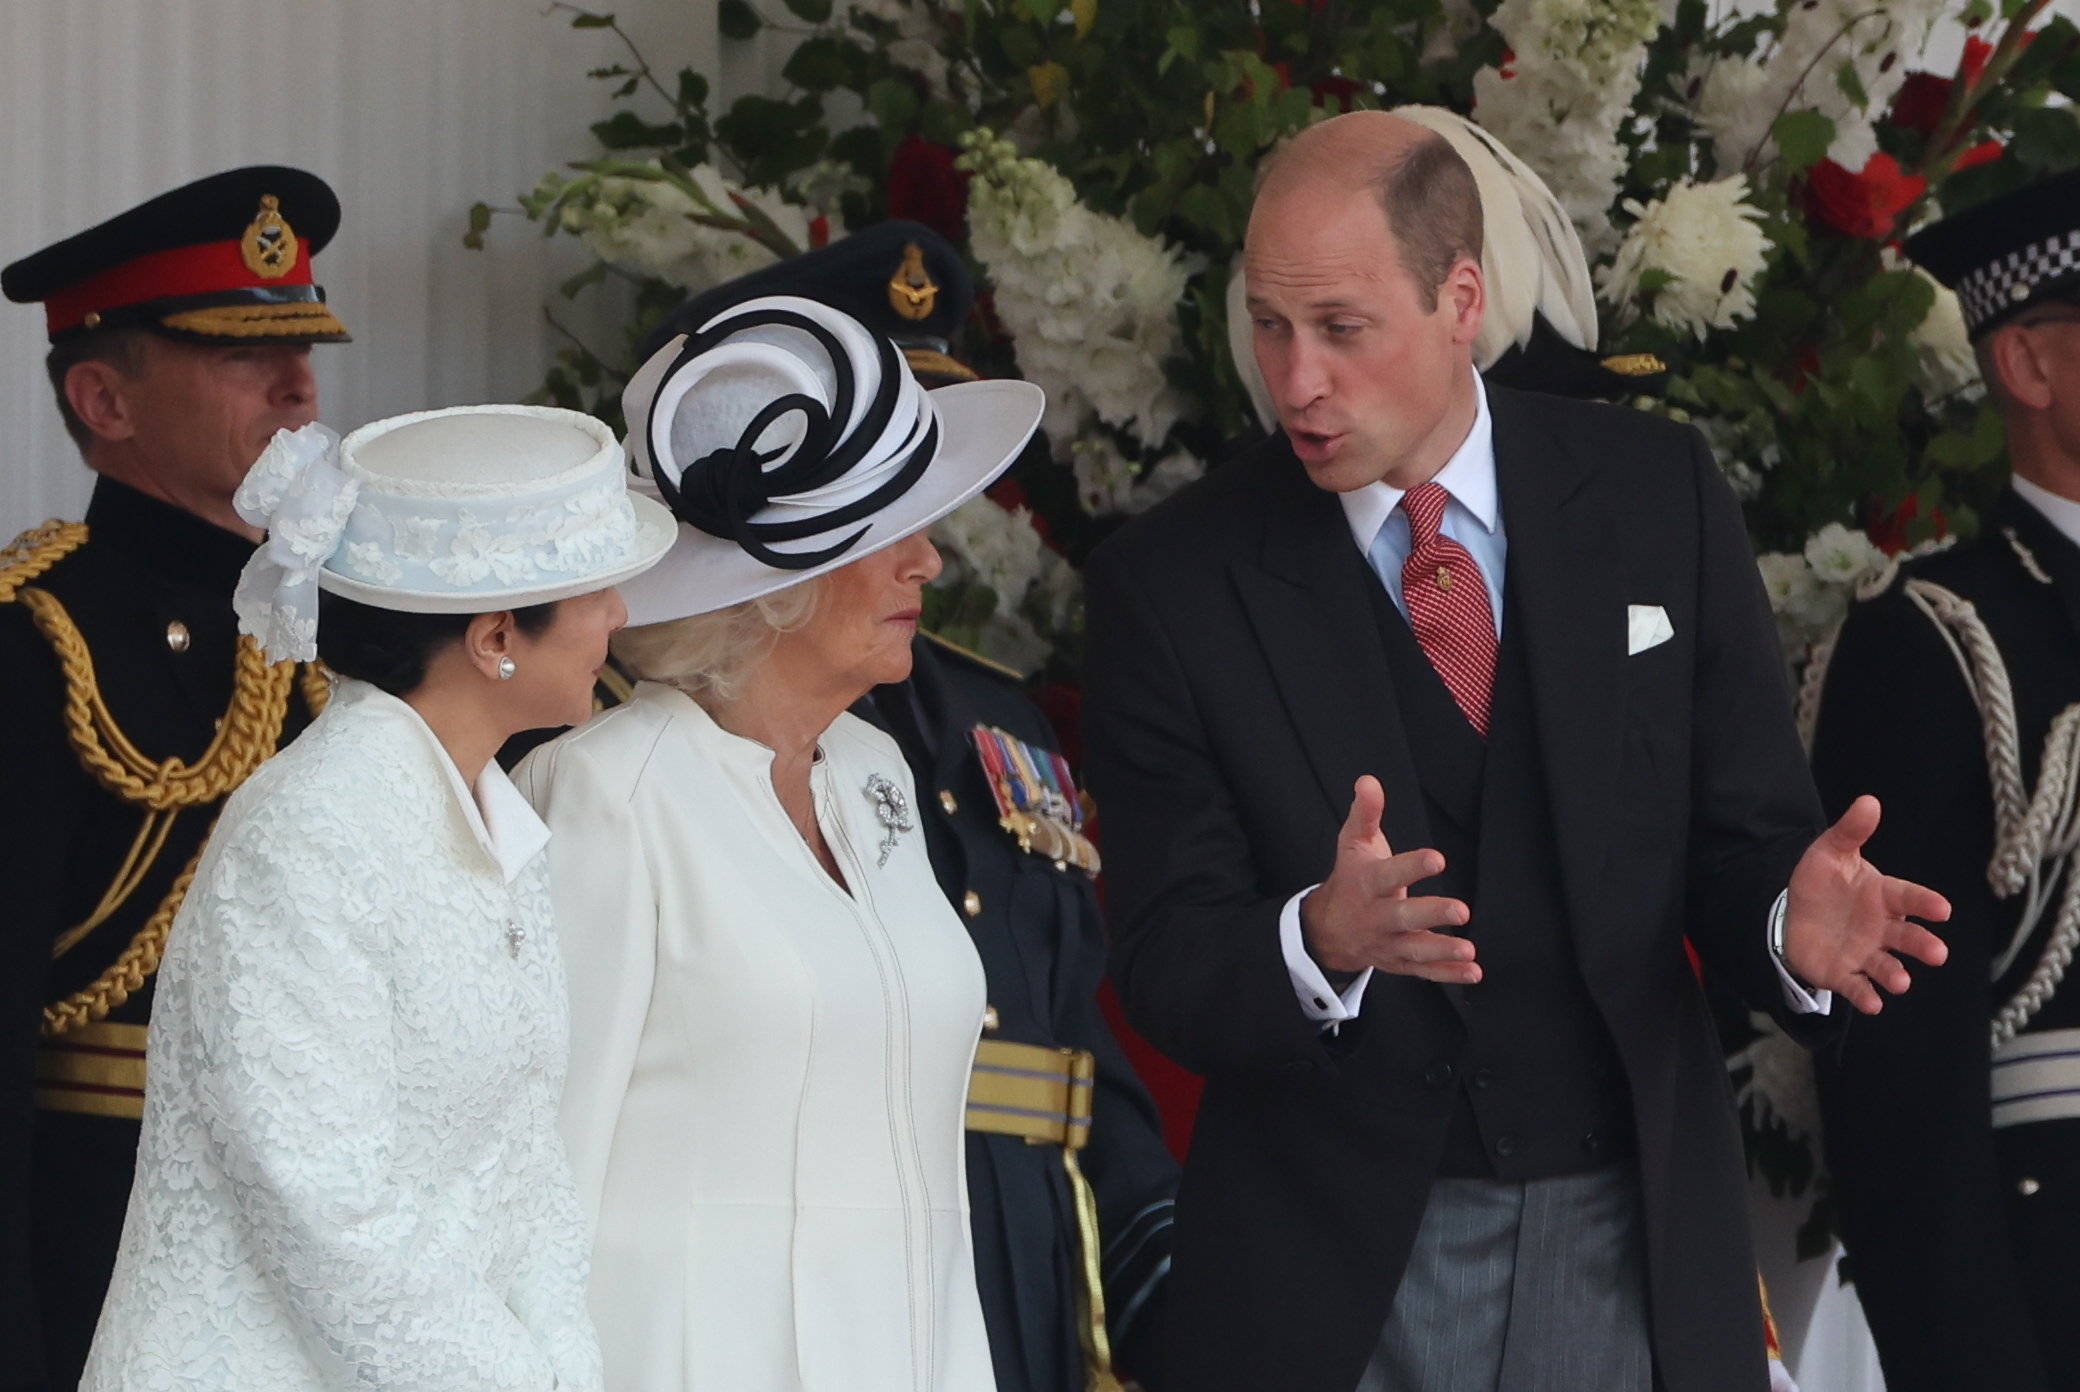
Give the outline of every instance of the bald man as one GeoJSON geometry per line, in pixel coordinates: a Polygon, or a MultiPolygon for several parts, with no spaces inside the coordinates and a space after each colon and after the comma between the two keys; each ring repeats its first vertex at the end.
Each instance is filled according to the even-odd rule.
{"type": "Polygon", "coordinates": [[[1808,1039],[1827,1035],[1836,995],[1866,1012],[1909,984],[1902,956],[1940,963],[1943,945],[1908,916],[1944,917],[1941,896],[1879,873],[1859,853],[1879,814],[1866,798],[1826,830],[1795,732],[1772,623],[1735,500],[1695,431],[1632,411],[1483,385],[1470,360],[1484,307],[1478,198],[1470,171],[1442,138],[1376,111],[1335,118],[1298,137],[1262,180],[1244,248],[1255,351],[1279,415],[1277,435],[1100,547],[1089,571],[1089,769],[1104,820],[1117,987],[1137,1027],[1208,1081],[1179,1202],[1168,1333],[1179,1386],[1256,1392],[1762,1392],[1768,1381],[1738,1142],[1717,1041],[1682,945],[1692,940],[1713,975],[1808,1039]]]}

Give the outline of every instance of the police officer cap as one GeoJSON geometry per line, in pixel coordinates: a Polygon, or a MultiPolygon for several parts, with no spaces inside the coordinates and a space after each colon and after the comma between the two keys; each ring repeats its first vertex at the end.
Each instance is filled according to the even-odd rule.
{"type": "Polygon", "coordinates": [[[722,312],[746,301],[772,295],[799,296],[829,304],[903,347],[913,370],[926,378],[973,380],[977,374],[947,354],[949,343],[969,314],[974,295],[972,278],[952,245],[930,228],[912,221],[887,221],[863,229],[826,246],[771,265],[705,291],[675,309],[647,339],[639,355],[646,359],[673,336],[694,333],[722,312]]]}
{"type": "Polygon", "coordinates": [[[49,338],[54,344],[101,328],[140,327],[190,341],[219,344],[342,342],[350,337],[313,279],[311,261],[337,231],[341,208],[330,186],[309,172],[278,166],[254,166],[219,173],[172,190],[6,267],[0,274],[0,289],[11,302],[44,304],[49,338]]]}
{"type": "Polygon", "coordinates": [[[1958,295],[1970,336],[1976,339],[2033,305],[2050,302],[2080,302],[2080,169],[2076,169],[1969,208],[1921,230],[1905,242],[1906,254],[1958,295]]]}

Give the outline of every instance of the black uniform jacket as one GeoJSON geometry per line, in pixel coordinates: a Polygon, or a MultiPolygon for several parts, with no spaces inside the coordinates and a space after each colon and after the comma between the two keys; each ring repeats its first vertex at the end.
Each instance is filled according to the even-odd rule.
{"type": "MultiPolygon", "coordinates": [[[[1954,917],[1939,930],[1951,952],[1944,968],[1917,972],[1914,987],[1874,1017],[1855,1019],[1838,1047],[1818,1054],[1826,1149],[1852,1272],[1892,1391],[2080,1389],[2080,1119],[1992,1128],[1989,1024],[2043,957],[2065,886],[2050,885],[2050,905],[2010,969],[1996,982],[1990,971],[2020,922],[2021,897],[1998,899],[1987,882],[1995,819],[1980,713],[1939,628],[1908,599],[1904,580],[1918,576],[1971,603],[1998,646],[2012,686],[2024,787],[2034,790],[2052,720],[2080,700],[2080,549],[2012,490],[1997,502],[1978,540],[1906,565],[1901,580],[1850,614],[1828,667],[1813,763],[1826,805],[1836,813],[1861,791],[1880,796],[1884,815],[1868,853],[1948,896],[1954,917]]],[[[2070,977],[2024,1032],[2080,1029],[2080,988],[2070,977]]]]}
{"type": "MultiPolygon", "coordinates": [[[[90,915],[130,850],[145,812],[108,792],[87,773],[65,734],[66,687],[51,647],[20,602],[0,604],[0,768],[6,769],[0,820],[0,882],[7,886],[0,941],[0,1201],[0,1386],[74,1387],[112,1269],[130,1188],[139,1127],[136,1119],[34,1108],[32,1078],[42,1009],[93,983],[125,951],[199,847],[221,803],[180,811],[139,884],[109,919],[53,961],[54,940],[90,915]]],[[[105,478],[93,492],[86,542],[28,583],[58,599],[84,638],[101,694],[120,732],[150,759],[196,761],[207,749],[232,699],[236,634],[230,596],[253,543],[105,478]]],[[[105,1016],[112,1023],[143,1025],[150,1014],[150,978],[105,1016]]],[[[291,690],[284,739],[309,720],[300,691],[291,690]]]]}
{"type": "MultiPolygon", "coordinates": [[[[1170,1310],[1171,1376],[1194,1392],[1349,1392],[1371,1356],[1408,1256],[1463,1074],[1464,1016],[1481,994],[1391,975],[1373,978],[1357,1023],[1329,1035],[1302,1014],[1281,955],[1277,920],[1288,897],[1327,876],[1357,775],[1375,773],[1386,789],[1384,832],[1400,850],[1431,843],[1377,618],[1377,580],[1358,552],[1336,499],[1310,482],[1278,436],[1125,528],[1098,551],[1089,570],[1088,738],[1092,788],[1104,812],[1115,983],[1136,1028],[1207,1082],[1181,1189],[1170,1310]]],[[[1506,599],[1519,618],[1573,955],[1624,1068],[1638,1143],[1657,1374],[1670,1392],[1754,1392],[1767,1384],[1740,1152],[1720,1047],[1681,944],[1690,936],[1711,972],[1761,1009],[1784,1009],[1766,941],[1767,911],[1820,826],[1769,612],[1735,500],[1695,432],[1637,412],[1490,387],[1498,489],[1508,541],[1506,599]],[[1628,605],[1661,605],[1674,637],[1628,656],[1628,605]]]]}
{"type": "MultiPolygon", "coordinates": [[[[931,859],[944,891],[963,914],[979,953],[999,1024],[992,1037],[1020,1043],[1088,1050],[1096,1059],[1091,1139],[1078,1158],[1097,1200],[1107,1314],[1117,1363],[1154,1392],[1188,1386],[1166,1376],[1155,1338],[1168,1268],[1177,1167],[1163,1140],[1154,1106],[1101,1016],[1096,997],[1105,967],[1106,943],[1092,883],[1081,871],[1023,851],[1004,829],[969,732],[978,725],[1000,727],[1031,746],[1059,747],[1044,717],[1010,675],[927,638],[919,638],[910,682],[877,689],[861,711],[897,737],[913,772],[931,859]]],[[[1059,1149],[1008,1136],[970,1132],[968,1173],[977,1276],[1000,1392],[1082,1392],[1085,1382],[1077,1335],[1080,1250],[1075,1210],[1059,1149]]]]}

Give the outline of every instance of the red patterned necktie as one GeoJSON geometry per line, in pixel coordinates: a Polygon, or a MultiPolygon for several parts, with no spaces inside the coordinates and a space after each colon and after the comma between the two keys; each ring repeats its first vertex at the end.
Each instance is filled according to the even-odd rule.
{"type": "Polygon", "coordinates": [[[1412,548],[1402,571],[1403,595],[1411,624],[1420,646],[1468,720],[1484,738],[1487,732],[1498,643],[1489,594],[1479,567],[1469,551],[1439,530],[1450,494],[1436,482],[1427,482],[1405,494],[1400,504],[1409,521],[1412,548]]]}

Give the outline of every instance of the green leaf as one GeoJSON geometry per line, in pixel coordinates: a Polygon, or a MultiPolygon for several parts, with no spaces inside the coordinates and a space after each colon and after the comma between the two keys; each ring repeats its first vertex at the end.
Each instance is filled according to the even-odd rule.
{"type": "Polygon", "coordinates": [[[614,90],[611,96],[615,99],[623,99],[633,94],[639,87],[641,78],[635,76],[630,76],[614,90]]]}
{"type": "Polygon", "coordinates": [[[1836,130],[1833,120],[1816,110],[1789,111],[1778,118],[1773,127],[1773,138],[1782,157],[1791,172],[1803,172],[1824,157],[1835,136],[1836,130]]]}
{"type": "Polygon", "coordinates": [[[581,12],[571,20],[571,27],[575,29],[587,29],[610,28],[615,24],[615,15],[611,13],[581,12]]]}
{"type": "Polygon", "coordinates": [[[850,46],[831,36],[819,35],[806,40],[796,48],[782,69],[782,78],[794,85],[811,92],[827,92],[843,84],[848,76],[850,46]]]}
{"type": "Polygon", "coordinates": [[[719,28],[723,37],[736,40],[745,40],[755,37],[763,22],[747,0],[720,0],[717,15],[719,28]]]}
{"type": "Polygon", "coordinates": [[[684,137],[683,128],[677,123],[657,125],[645,122],[632,111],[622,110],[607,120],[595,123],[590,127],[592,134],[607,149],[616,150],[652,147],[667,147],[678,144],[684,137]]]}
{"type": "Polygon", "coordinates": [[[704,108],[709,94],[709,83],[706,77],[690,68],[680,70],[678,77],[678,104],[683,108],[704,108]]]}
{"type": "Polygon", "coordinates": [[[2050,173],[2072,164],[2073,152],[2080,147],[2080,119],[2076,119],[2071,108],[2063,106],[2046,106],[2018,113],[2014,121],[2014,131],[2010,152],[2014,159],[2035,173],[2050,173]]]}
{"type": "Polygon", "coordinates": [[[866,107],[886,134],[896,136],[907,133],[917,116],[920,104],[914,84],[903,78],[884,78],[872,84],[866,95],[866,107]]]}
{"type": "Polygon", "coordinates": [[[488,203],[480,201],[469,208],[467,230],[463,238],[463,243],[468,249],[481,250],[485,245],[485,235],[492,219],[492,209],[488,203]]]}
{"type": "Polygon", "coordinates": [[[1868,107],[1870,99],[1857,71],[1855,63],[1851,61],[1843,61],[1836,70],[1836,82],[1838,87],[1849,100],[1859,109],[1868,107]]]}
{"type": "Polygon", "coordinates": [[[809,23],[820,24],[829,20],[832,13],[832,0],[783,0],[788,10],[797,17],[809,23]]]}

